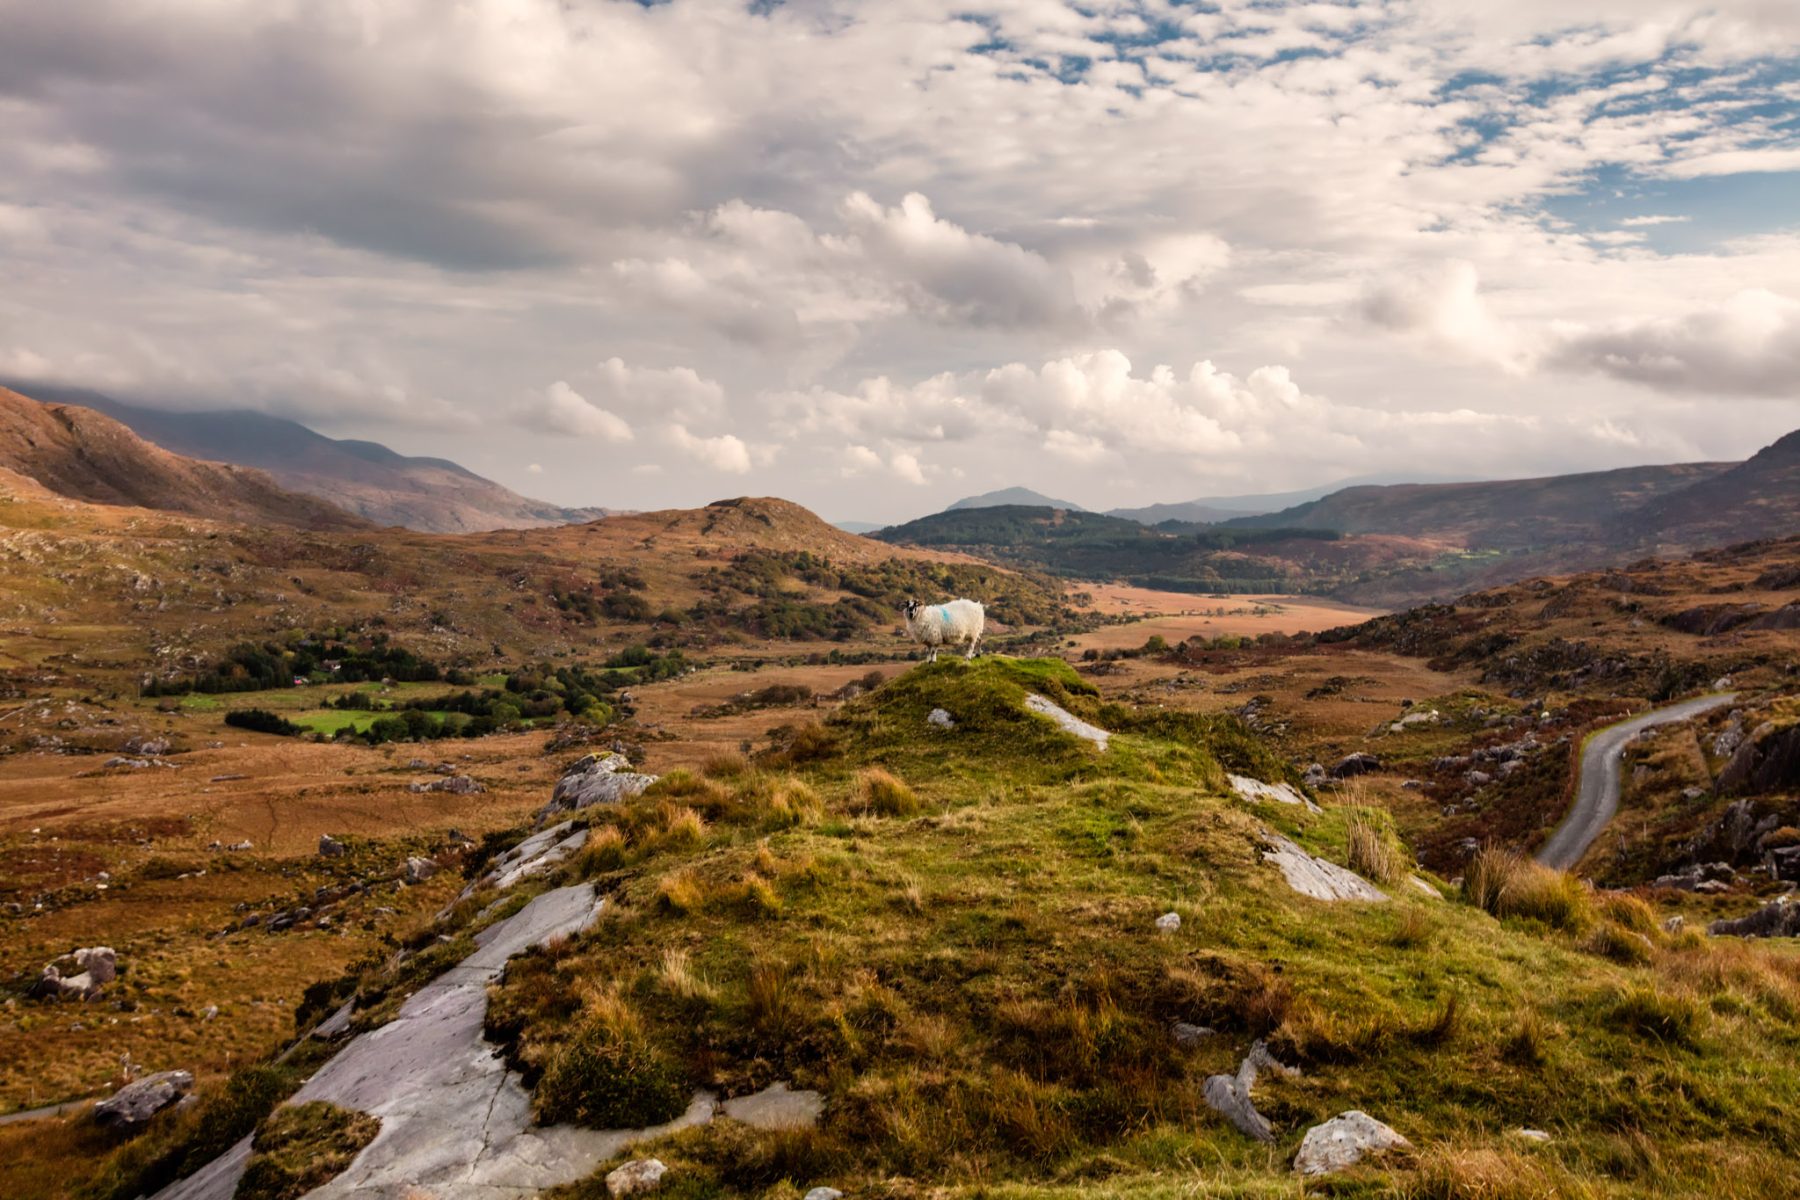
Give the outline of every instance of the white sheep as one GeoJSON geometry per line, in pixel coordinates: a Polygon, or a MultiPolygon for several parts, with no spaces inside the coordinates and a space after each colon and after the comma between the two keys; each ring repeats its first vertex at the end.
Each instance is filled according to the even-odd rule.
{"type": "Polygon", "coordinates": [[[981,603],[966,599],[957,599],[941,605],[924,606],[909,598],[902,607],[908,635],[914,640],[931,648],[927,662],[935,662],[939,648],[945,644],[953,645],[966,640],[968,644],[965,659],[972,659],[985,626],[985,611],[981,603]]]}

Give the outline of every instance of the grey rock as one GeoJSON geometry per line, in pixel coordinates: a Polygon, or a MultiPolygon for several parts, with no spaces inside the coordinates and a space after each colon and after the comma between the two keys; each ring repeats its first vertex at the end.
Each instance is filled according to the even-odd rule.
{"type": "Polygon", "coordinates": [[[1088,741],[1101,751],[1106,751],[1110,736],[1108,732],[1078,718],[1050,700],[1034,693],[1026,696],[1025,705],[1027,710],[1050,719],[1064,732],[1088,741]]]}
{"type": "Polygon", "coordinates": [[[1321,786],[1329,779],[1329,773],[1323,765],[1315,762],[1307,766],[1302,775],[1303,782],[1307,787],[1316,788],[1321,786]]]}
{"type": "Polygon", "coordinates": [[[718,1106],[721,1114],[755,1128],[770,1130],[789,1130],[815,1127],[822,1116],[824,1101],[820,1093],[808,1090],[793,1091],[784,1083],[776,1083],[760,1092],[724,1101],[718,1106]]]}
{"type": "Polygon", "coordinates": [[[343,856],[347,851],[345,845],[328,834],[322,834],[318,843],[318,854],[322,857],[333,858],[343,856]]]}
{"type": "Polygon", "coordinates": [[[1552,1138],[1548,1132],[1538,1129],[1522,1127],[1513,1131],[1515,1136],[1527,1141],[1541,1144],[1550,1142],[1552,1138]]]}
{"type": "Polygon", "coordinates": [[[1681,932],[1685,926],[1685,917],[1679,914],[1668,917],[1662,924],[1662,928],[1666,933],[1673,934],[1681,932]]]}
{"type": "Polygon", "coordinates": [[[1316,1176],[1348,1168],[1370,1155],[1411,1145],[1404,1137],[1387,1125],[1358,1110],[1349,1110],[1307,1131],[1294,1161],[1294,1169],[1303,1175],[1316,1176]]]}
{"type": "Polygon", "coordinates": [[[1263,858],[1279,867],[1290,886],[1305,895],[1325,901],[1357,900],[1368,901],[1385,901],[1388,897],[1371,883],[1347,869],[1311,855],[1286,838],[1272,834],[1264,834],[1270,846],[1263,851],[1263,858]]]}
{"type": "Polygon", "coordinates": [[[806,1192],[802,1200],[842,1200],[843,1193],[836,1189],[828,1187],[815,1187],[806,1192]]]}
{"type": "Polygon", "coordinates": [[[1377,770],[1380,766],[1380,760],[1375,755],[1364,752],[1358,752],[1345,756],[1331,771],[1332,776],[1340,779],[1353,777],[1377,770]]]}
{"type": "Polygon", "coordinates": [[[223,848],[229,851],[241,852],[252,850],[254,845],[248,838],[228,845],[223,848]]]}
{"type": "Polygon", "coordinates": [[[1273,1142],[1273,1132],[1267,1120],[1254,1108],[1250,1093],[1263,1069],[1290,1077],[1299,1074],[1296,1069],[1281,1063],[1270,1054],[1264,1042],[1259,1040],[1252,1046],[1235,1075],[1212,1075],[1204,1082],[1203,1093],[1208,1105],[1223,1115],[1240,1132],[1260,1142],[1273,1142]]]}
{"type": "Polygon", "coordinates": [[[409,883],[417,884],[426,881],[438,872],[438,865],[430,859],[416,856],[408,856],[403,869],[403,878],[409,883]]]}
{"type": "Polygon", "coordinates": [[[931,726],[941,729],[948,730],[955,727],[956,721],[949,712],[942,708],[935,708],[927,715],[927,721],[931,726]]]}
{"type": "Polygon", "coordinates": [[[1159,932],[1170,933],[1177,931],[1181,926],[1181,918],[1178,913],[1171,911],[1156,918],[1154,925],[1159,932]]]}
{"type": "Polygon", "coordinates": [[[1717,936],[1764,937],[1789,937],[1800,936],[1800,905],[1791,904],[1787,896],[1779,896],[1759,910],[1744,917],[1714,921],[1708,926],[1708,933],[1717,936]]]}
{"type": "Polygon", "coordinates": [[[1465,781],[1472,786],[1477,787],[1485,786],[1492,781],[1493,776],[1482,770],[1470,770],[1465,775],[1465,781]]]}
{"type": "Polygon", "coordinates": [[[1284,783],[1270,784],[1242,775],[1228,774],[1227,778],[1230,785],[1240,798],[1251,803],[1266,801],[1301,806],[1312,812],[1321,811],[1316,804],[1289,784],[1284,783]]]}
{"type": "Polygon", "coordinates": [[[551,800],[536,815],[540,824],[556,813],[575,811],[601,803],[617,803],[641,794],[657,777],[629,771],[629,760],[617,753],[588,755],[569,768],[554,786],[551,800]]]}
{"type": "Polygon", "coordinates": [[[125,744],[123,749],[128,754],[141,756],[156,757],[167,755],[171,749],[172,743],[167,737],[141,736],[130,738],[125,744]]]}
{"type": "Polygon", "coordinates": [[[607,1174],[605,1181],[609,1197],[624,1197],[652,1192],[658,1189],[667,1170],[666,1166],[658,1159],[651,1158],[631,1161],[607,1174]]]}
{"type": "Polygon", "coordinates": [[[1193,1048],[1200,1045],[1207,1039],[1216,1035],[1216,1031],[1208,1027],[1190,1023],[1177,1021],[1172,1025],[1172,1035],[1176,1043],[1183,1048],[1193,1048]]]}
{"type": "Polygon", "coordinates": [[[118,1131],[133,1132],[140,1130],[153,1116],[177,1102],[192,1089],[194,1080],[190,1072],[183,1070],[169,1070],[150,1075],[127,1084],[109,1098],[98,1103],[93,1110],[94,1119],[105,1127],[118,1131]]]}

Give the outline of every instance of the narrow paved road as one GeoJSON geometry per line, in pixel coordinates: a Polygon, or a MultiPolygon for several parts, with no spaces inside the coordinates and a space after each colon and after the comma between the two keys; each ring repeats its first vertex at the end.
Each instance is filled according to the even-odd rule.
{"type": "Polygon", "coordinates": [[[1734,701],[1737,693],[1723,693],[1699,697],[1647,712],[1597,732],[1583,748],[1574,802],[1568,814],[1535,857],[1540,863],[1561,870],[1573,869],[1616,813],[1620,794],[1620,766],[1624,745],[1637,734],[1653,726],[1687,719],[1734,701]]]}

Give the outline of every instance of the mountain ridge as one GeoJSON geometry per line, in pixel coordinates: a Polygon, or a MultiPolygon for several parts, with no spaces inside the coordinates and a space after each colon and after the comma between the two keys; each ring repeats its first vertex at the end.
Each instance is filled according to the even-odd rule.
{"type": "Polygon", "coordinates": [[[590,521],[616,511],[603,508],[570,508],[522,496],[448,459],[405,455],[377,442],[330,438],[290,419],[244,409],[186,413],[141,407],[86,389],[45,385],[25,389],[24,393],[44,403],[74,404],[108,416],[151,443],[183,456],[261,469],[283,488],[319,498],[380,525],[399,525],[424,532],[481,532],[502,528],[528,528],[590,521]]]}

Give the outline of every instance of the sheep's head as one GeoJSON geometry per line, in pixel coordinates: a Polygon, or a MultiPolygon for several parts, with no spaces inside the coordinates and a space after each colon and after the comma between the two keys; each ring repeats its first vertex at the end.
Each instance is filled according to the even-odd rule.
{"type": "Polygon", "coordinates": [[[914,598],[908,598],[900,608],[906,620],[910,621],[914,620],[920,607],[919,603],[914,598]]]}

